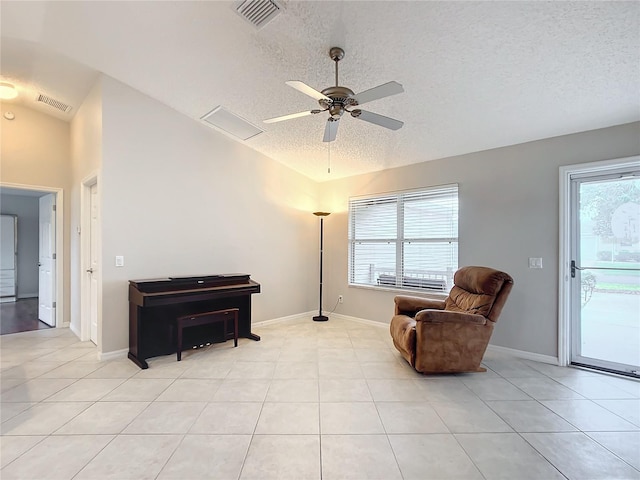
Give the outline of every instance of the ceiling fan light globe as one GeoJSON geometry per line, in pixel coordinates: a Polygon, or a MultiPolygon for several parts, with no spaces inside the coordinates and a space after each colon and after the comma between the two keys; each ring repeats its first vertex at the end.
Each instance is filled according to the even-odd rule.
{"type": "Polygon", "coordinates": [[[344,108],[339,104],[334,104],[329,108],[329,112],[332,118],[337,119],[338,119],[342,116],[344,112],[344,108]]]}

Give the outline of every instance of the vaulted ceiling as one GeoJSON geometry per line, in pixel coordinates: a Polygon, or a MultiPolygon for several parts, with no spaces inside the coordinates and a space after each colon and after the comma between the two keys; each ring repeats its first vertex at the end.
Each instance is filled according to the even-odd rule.
{"type": "Polygon", "coordinates": [[[259,30],[235,13],[236,2],[221,1],[127,2],[1,2],[1,78],[16,83],[21,93],[18,101],[33,107],[36,93],[43,93],[73,107],[68,115],[41,107],[67,120],[75,113],[100,71],[197,120],[219,104],[265,131],[242,143],[316,180],[325,180],[640,120],[640,2],[560,2],[292,1],[276,0],[282,12],[259,30]],[[287,86],[284,81],[299,80],[319,91],[335,84],[334,65],[327,52],[336,45],[347,52],[340,64],[340,84],[358,92],[394,80],[403,85],[404,93],[366,104],[363,109],[404,121],[404,126],[395,132],[345,115],[341,120],[336,142],[330,143],[331,174],[326,173],[330,149],[322,140],[327,114],[313,115],[273,124],[264,124],[263,119],[318,108],[317,101],[287,86]]]}

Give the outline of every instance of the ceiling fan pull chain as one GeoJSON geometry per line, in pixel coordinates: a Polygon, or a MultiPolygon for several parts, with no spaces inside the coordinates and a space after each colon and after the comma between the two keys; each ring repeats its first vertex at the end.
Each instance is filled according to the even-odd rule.
{"type": "Polygon", "coordinates": [[[331,172],[331,142],[328,142],[328,174],[332,173],[331,172]]]}

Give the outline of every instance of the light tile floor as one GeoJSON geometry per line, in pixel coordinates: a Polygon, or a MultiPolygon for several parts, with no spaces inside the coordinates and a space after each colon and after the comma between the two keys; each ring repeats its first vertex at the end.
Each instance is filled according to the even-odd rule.
{"type": "Polygon", "coordinates": [[[148,370],[141,370],[127,359],[99,363],[93,344],[79,341],[68,329],[41,330],[1,337],[0,454],[2,480],[87,479],[232,480],[261,479],[321,480],[466,479],[640,479],[640,382],[523,360],[489,352],[485,358],[486,373],[424,376],[413,371],[393,348],[387,328],[333,318],[325,324],[304,318],[254,328],[263,341],[241,340],[237,349],[230,342],[183,354],[182,363],[170,356],[151,359],[148,370]]]}

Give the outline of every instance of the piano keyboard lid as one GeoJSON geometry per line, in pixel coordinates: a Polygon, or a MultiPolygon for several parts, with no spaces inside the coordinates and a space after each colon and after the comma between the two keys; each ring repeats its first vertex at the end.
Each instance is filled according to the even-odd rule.
{"type": "Polygon", "coordinates": [[[135,280],[131,280],[130,284],[143,292],[150,292],[163,290],[165,289],[174,290],[205,287],[240,284],[249,282],[250,274],[232,273],[234,274],[191,275],[187,276],[174,276],[163,278],[135,280]]]}

